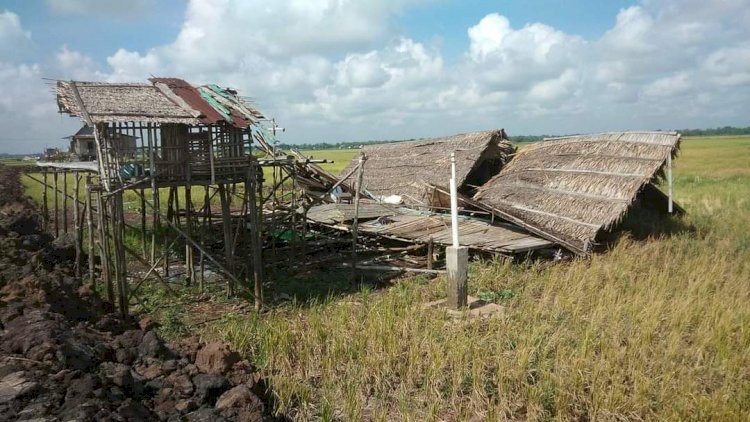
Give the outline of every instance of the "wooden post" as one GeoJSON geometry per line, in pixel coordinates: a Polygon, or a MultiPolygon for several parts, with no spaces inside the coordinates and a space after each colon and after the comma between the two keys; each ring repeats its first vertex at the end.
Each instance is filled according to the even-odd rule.
{"type": "Polygon", "coordinates": [[[53,171],[53,185],[54,189],[53,193],[54,199],[54,225],[55,237],[59,237],[59,213],[58,211],[59,205],[58,190],[59,192],[58,183],[58,173],[55,168],[53,171]]]}
{"type": "Polygon", "coordinates": [[[434,247],[434,242],[432,237],[430,237],[427,244],[427,267],[428,271],[433,269],[434,247]]]}
{"type": "Polygon", "coordinates": [[[668,190],[668,213],[671,214],[673,213],[673,185],[672,170],[672,166],[671,149],[667,155],[667,168],[668,190]]]}
{"type": "Polygon", "coordinates": [[[113,231],[115,266],[115,276],[118,288],[119,307],[122,318],[127,318],[128,314],[128,301],[129,297],[128,290],[124,243],[124,221],[123,198],[122,191],[115,193],[111,203],[112,208],[111,215],[114,224],[113,231]]]}
{"type": "MultiPolygon", "coordinates": [[[[163,269],[165,278],[168,278],[170,273],[170,263],[169,256],[170,248],[168,247],[169,237],[165,232],[163,240],[163,249],[162,253],[165,255],[164,260],[164,264],[163,269]]],[[[170,186],[167,204],[167,208],[166,221],[170,223],[174,223],[174,217],[173,200],[175,193],[175,188],[170,186]]]]}
{"type": "Polygon", "coordinates": [[[458,200],[457,193],[456,168],[455,161],[455,153],[451,153],[451,176],[450,180],[451,204],[451,216],[452,246],[446,248],[447,292],[447,307],[454,309],[458,309],[467,305],[468,248],[464,246],[460,246],[459,239],[458,214],[457,205],[458,200]]]}
{"type": "Polygon", "coordinates": [[[91,185],[91,176],[87,176],[86,179],[85,189],[86,189],[85,207],[87,211],[86,214],[88,238],[88,255],[89,277],[89,284],[93,287],[95,283],[94,279],[95,267],[95,262],[94,239],[95,237],[93,223],[93,215],[91,185]]]}
{"type": "Polygon", "coordinates": [[[75,240],[75,275],[80,278],[82,274],[82,255],[83,227],[80,216],[79,195],[81,177],[77,170],[74,174],[75,182],[73,206],[74,218],[75,240]]]}
{"type": "Polygon", "coordinates": [[[160,206],[159,191],[157,187],[155,157],[155,141],[153,135],[154,130],[150,122],[147,127],[147,145],[149,156],[149,161],[152,196],[152,227],[151,250],[150,262],[154,264],[156,260],[156,254],[157,232],[160,227],[160,206]]]}
{"type": "MultiPolygon", "coordinates": [[[[192,202],[191,187],[189,183],[185,187],[185,208],[186,212],[185,217],[186,232],[188,236],[192,237],[192,202]]],[[[193,249],[189,242],[186,242],[185,247],[186,271],[186,283],[189,287],[194,279],[194,272],[193,249]]]]}
{"type": "MultiPolygon", "coordinates": [[[[209,220],[210,208],[210,202],[211,198],[209,192],[209,185],[204,185],[204,196],[203,215],[201,231],[201,244],[204,244],[206,237],[206,233],[208,230],[207,224],[209,220]]],[[[199,262],[200,272],[199,287],[202,292],[205,288],[205,266],[204,255],[203,251],[200,251],[200,255],[199,262]]]]}
{"type": "Polygon", "coordinates": [[[109,242],[107,232],[107,224],[106,211],[104,207],[104,203],[102,191],[97,191],[97,210],[99,230],[100,257],[101,261],[101,275],[106,289],[108,301],[114,305],[115,303],[114,290],[111,279],[109,253],[109,242]]]}
{"type": "Polygon", "coordinates": [[[63,227],[63,233],[68,234],[68,207],[67,203],[68,191],[68,184],[67,182],[68,178],[67,176],[68,172],[63,170],[63,186],[62,201],[63,227]]]}
{"type": "Polygon", "coordinates": [[[251,227],[250,231],[252,242],[246,247],[251,248],[254,285],[254,293],[255,307],[256,311],[261,311],[263,301],[262,282],[262,249],[260,232],[261,228],[257,206],[256,184],[259,168],[255,163],[251,163],[248,170],[249,174],[246,181],[246,188],[251,227]]]}
{"type": "Polygon", "coordinates": [[[48,188],[47,175],[47,171],[45,167],[42,171],[43,180],[42,205],[43,220],[45,232],[49,229],[49,220],[48,197],[47,192],[48,188]]]}
{"type": "Polygon", "coordinates": [[[354,204],[354,215],[352,225],[352,254],[351,258],[352,262],[352,283],[356,280],[357,247],[358,237],[358,216],[360,196],[362,188],[364,169],[366,158],[364,152],[360,152],[358,173],[355,191],[354,204]]]}
{"type": "MultiPolygon", "coordinates": [[[[220,183],[218,186],[221,205],[222,224],[224,237],[226,263],[227,271],[234,272],[233,260],[234,252],[232,247],[231,217],[228,198],[227,199],[228,192],[224,183],[220,183]]],[[[227,288],[227,293],[229,296],[234,295],[234,281],[229,278],[227,288]]]]}
{"type": "Polygon", "coordinates": [[[143,258],[146,259],[148,258],[147,246],[146,233],[146,209],[145,189],[141,188],[139,192],[140,200],[140,215],[141,219],[140,224],[141,233],[142,253],[143,258]]]}

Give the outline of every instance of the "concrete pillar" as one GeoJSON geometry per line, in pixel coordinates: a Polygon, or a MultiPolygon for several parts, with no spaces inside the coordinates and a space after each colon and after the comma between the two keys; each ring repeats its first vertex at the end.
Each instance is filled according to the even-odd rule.
{"type": "Polygon", "coordinates": [[[458,309],[467,306],[467,289],[468,267],[468,248],[463,245],[458,247],[446,247],[446,254],[447,284],[447,300],[446,304],[449,309],[458,309]]]}

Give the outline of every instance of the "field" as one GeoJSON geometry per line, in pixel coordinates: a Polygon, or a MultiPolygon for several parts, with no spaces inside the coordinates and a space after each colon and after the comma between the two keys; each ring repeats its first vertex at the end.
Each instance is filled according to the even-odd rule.
{"type": "Polygon", "coordinates": [[[615,419],[741,420],[750,410],[750,254],[750,138],[686,138],[675,166],[675,197],[687,210],[687,215],[659,235],[639,240],[627,233],[606,253],[564,264],[531,263],[511,265],[498,262],[476,262],[470,270],[470,293],[497,301],[505,307],[503,316],[486,321],[450,318],[444,312],[422,309],[421,304],[444,295],[444,279],[428,280],[422,277],[402,279],[388,288],[376,289],[364,286],[356,294],[333,290],[325,300],[295,301],[261,316],[233,314],[206,330],[205,336],[221,336],[262,366],[276,395],[277,410],[300,420],[384,420],[615,419]]]}
{"type": "MultiPolygon", "coordinates": [[[[352,291],[334,272],[326,279],[292,282],[280,279],[269,291],[271,310],[259,316],[226,306],[220,319],[192,328],[207,339],[223,339],[258,365],[273,392],[276,410],[296,420],[546,420],[555,419],[742,420],[750,412],[750,235],[750,137],[685,139],[675,166],[675,197],[688,213],[672,222],[645,215],[630,216],[619,239],[608,251],[588,259],[563,263],[535,262],[512,264],[497,261],[473,263],[470,270],[469,293],[503,305],[502,315],[485,321],[449,317],[444,311],[421,308],[424,303],[444,296],[445,279],[402,278],[384,287],[364,284],[352,291]]],[[[195,307],[174,307],[155,316],[180,335],[188,322],[200,316],[195,307]]],[[[356,151],[309,151],[315,158],[333,158],[337,163],[323,166],[337,174],[356,151]]],[[[157,288],[152,301],[159,301],[157,288]]]]}

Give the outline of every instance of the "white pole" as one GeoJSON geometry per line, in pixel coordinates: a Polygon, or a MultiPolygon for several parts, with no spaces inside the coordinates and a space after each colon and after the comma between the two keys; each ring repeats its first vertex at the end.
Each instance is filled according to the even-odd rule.
{"type": "Polygon", "coordinates": [[[673,213],[673,185],[672,172],[672,168],[671,149],[667,156],[667,167],[668,189],[668,213],[671,214],[673,213]]]}
{"type": "Polygon", "coordinates": [[[454,248],[459,248],[458,215],[458,204],[456,180],[456,172],[455,153],[451,152],[451,174],[450,183],[451,205],[451,210],[452,244],[454,248]]]}

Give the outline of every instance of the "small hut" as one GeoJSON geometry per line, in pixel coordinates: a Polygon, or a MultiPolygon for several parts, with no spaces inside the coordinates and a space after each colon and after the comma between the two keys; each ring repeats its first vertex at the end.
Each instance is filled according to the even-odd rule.
{"type": "MultiPolygon", "coordinates": [[[[498,129],[431,139],[364,146],[361,151],[367,156],[363,180],[363,186],[374,198],[398,195],[405,204],[419,206],[444,206],[446,201],[427,186],[447,186],[450,175],[450,154],[455,151],[457,186],[460,193],[471,196],[478,186],[482,185],[499,172],[515,151],[503,129],[498,129]]],[[[342,173],[347,175],[357,164],[358,160],[356,157],[342,173]]]]}
{"type": "Polygon", "coordinates": [[[674,132],[625,132],[577,136],[548,139],[521,150],[498,174],[478,190],[474,197],[476,204],[490,210],[501,217],[519,225],[544,238],[561,245],[579,254],[587,254],[601,233],[610,229],[619,222],[641,194],[662,199],[665,195],[651,185],[664,171],[679,148],[680,135],[674,132]]]}
{"type": "MultiPolygon", "coordinates": [[[[84,124],[75,134],[69,137],[70,141],[69,152],[75,156],[80,161],[96,161],[96,141],[94,135],[94,128],[84,124]]],[[[111,133],[109,137],[114,148],[118,150],[125,157],[134,158],[137,147],[137,137],[119,133],[111,133]]]]}

